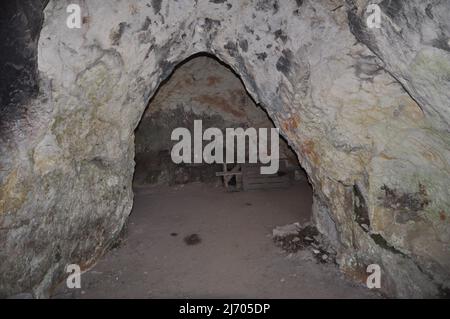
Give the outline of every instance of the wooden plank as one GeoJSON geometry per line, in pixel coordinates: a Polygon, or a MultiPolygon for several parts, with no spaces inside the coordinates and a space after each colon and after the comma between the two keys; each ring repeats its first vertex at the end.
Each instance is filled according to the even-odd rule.
{"type": "Polygon", "coordinates": [[[251,179],[289,179],[289,176],[287,175],[253,175],[246,175],[246,178],[251,179]]]}
{"type": "Polygon", "coordinates": [[[274,188],[283,188],[288,187],[291,183],[291,178],[289,172],[286,172],[286,161],[280,159],[279,172],[281,173],[269,174],[261,174],[261,167],[267,166],[269,164],[255,163],[245,163],[234,166],[232,170],[228,171],[225,163],[224,166],[224,171],[216,173],[216,176],[223,176],[227,189],[229,186],[229,182],[234,176],[236,180],[236,188],[241,184],[243,190],[263,189],[274,188]]]}
{"type": "Polygon", "coordinates": [[[245,191],[246,190],[256,190],[265,189],[286,188],[290,186],[287,184],[272,184],[274,185],[266,184],[253,184],[251,185],[246,185],[245,191]]]}
{"type": "Polygon", "coordinates": [[[254,184],[271,183],[282,183],[289,182],[289,180],[287,179],[256,179],[252,180],[248,180],[248,183],[250,184],[254,184]]]}
{"type": "Polygon", "coordinates": [[[231,176],[242,175],[242,173],[240,172],[216,172],[216,176],[231,176]]]}
{"type": "Polygon", "coordinates": [[[286,184],[290,182],[287,180],[263,180],[257,181],[253,180],[255,181],[248,181],[247,184],[275,184],[284,183],[286,184]]]}
{"type": "Polygon", "coordinates": [[[228,190],[230,189],[230,185],[229,184],[232,178],[235,177],[236,181],[236,189],[239,189],[242,178],[239,176],[243,174],[240,172],[241,168],[240,164],[235,165],[229,172],[228,170],[227,163],[222,163],[223,171],[221,172],[216,172],[216,176],[220,176],[224,179],[223,180],[224,187],[228,190]]]}
{"type": "Polygon", "coordinates": [[[248,178],[252,179],[255,178],[255,179],[260,178],[289,178],[289,175],[285,174],[287,175],[269,174],[246,174],[245,176],[248,178]]]}
{"type": "Polygon", "coordinates": [[[280,167],[278,171],[282,173],[268,174],[260,174],[261,167],[266,165],[260,163],[256,164],[248,164],[242,165],[242,181],[244,190],[256,190],[260,189],[281,188],[286,188],[290,186],[291,181],[289,175],[284,171],[286,166],[284,161],[280,161],[280,167]]]}

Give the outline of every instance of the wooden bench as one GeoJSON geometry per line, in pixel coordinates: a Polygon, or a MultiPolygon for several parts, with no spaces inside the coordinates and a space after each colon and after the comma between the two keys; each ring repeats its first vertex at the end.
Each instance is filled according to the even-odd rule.
{"type": "Polygon", "coordinates": [[[286,160],[280,159],[278,172],[274,174],[261,174],[260,170],[262,166],[266,166],[268,165],[259,163],[253,164],[247,163],[237,164],[230,170],[227,169],[229,164],[223,163],[223,172],[217,172],[215,175],[223,177],[223,183],[225,188],[230,191],[265,189],[278,188],[286,188],[290,186],[293,178],[291,172],[286,169],[286,160]],[[236,182],[235,185],[230,185],[230,183],[234,176],[236,182]]]}
{"type": "Polygon", "coordinates": [[[229,172],[228,169],[228,164],[224,162],[223,167],[223,171],[221,172],[217,172],[215,176],[219,176],[223,177],[223,181],[224,187],[228,190],[232,190],[237,191],[241,189],[242,189],[242,178],[241,165],[243,164],[236,164],[229,172]],[[234,176],[236,182],[235,187],[230,187],[230,181],[231,181],[234,176]]]}

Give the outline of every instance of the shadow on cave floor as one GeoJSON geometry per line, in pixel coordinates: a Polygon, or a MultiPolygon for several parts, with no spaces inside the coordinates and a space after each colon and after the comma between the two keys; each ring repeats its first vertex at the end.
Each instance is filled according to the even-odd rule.
{"type": "Polygon", "coordinates": [[[59,298],[374,298],[373,294],[368,290],[345,279],[334,264],[320,264],[304,251],[288,254],[276,246],[272,240],[272,228],[298,221],[302,223],[310,220],[311,190],[307,182],[299,182],[288,189],[259,190],[246,192],[225,192],[223,188],[212,184],[196,183],[174,186],[141,187],[136,191],[134,208],[129,220],[126,234],[121,244],[107,253],[94,268],[82,276],[82,289],[74,290],[61,289],[54,297],[59,298]]]}

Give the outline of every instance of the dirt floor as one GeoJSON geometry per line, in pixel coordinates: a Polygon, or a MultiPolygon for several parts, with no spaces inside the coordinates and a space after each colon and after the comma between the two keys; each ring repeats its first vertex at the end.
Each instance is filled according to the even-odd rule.
{"type": "Polygon", "coordinates": [[[61,286],[53,298],[373,298],[378,297],[373,292],[344,278],[334,264],[318,264],[307,251],[288,255],[275,245],[272,239],[272,229],[276,226],[297,222],[304,223],[310,219],[312,194],[308,183],[304,182],[287,189],[226,193],[222,187],[197,183],[173,187],[150,187],[137,189],[135,193],[134,209],[130,217],[126,236],[120,246],[107,253],[94,268],[82,275],[82,289],[69,290],[61,286]]]}

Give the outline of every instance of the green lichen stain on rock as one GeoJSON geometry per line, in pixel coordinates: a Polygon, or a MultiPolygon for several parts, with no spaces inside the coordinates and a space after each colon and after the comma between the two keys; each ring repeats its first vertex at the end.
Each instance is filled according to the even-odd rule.
{"type": "Polygon", "coordinates": [[[95,107],[98,107],[108,102],[113,94],[113,84],[112,76],[107,66],[104,62],[100,61],[96,63],[96,64],[82,72],[77,79],[76,83],[80,88],[80,90],[86,98],[88,100],[89,104],[95,107]]]}
{"type": "Polygon", "coordinates": [[[428,52],[422,51],[417,54],[411,65],[411,69],[412,73],[417,75],[421,77],[425,76],[426,77],[432,76],[442,81],[446,82],[450,81],[450,61],[442,55],[435,54],[432,52],[428,52]]]}
{"type": "Polygon", "coordinates": [[[0,215],[4,214],[8,212],[13,212],[21,208],[27,199],[27,195],[30,189],[29,185],[20,180],[19,172],[16,168],[8,175],[5,181],[0,188],[0,215]]]}
{"type": "Polygon", "coordinates": [[[52,126],[52,131],[55,136],[58,143],[62,148],[67,149],[72,153],[78,152],[81,153],[86,149],[86,145],[80,145],[81,141],[86,134],[90,127],[90,118],[84,110],[79,110],[67,116],[56,116],[52,126]]]}

